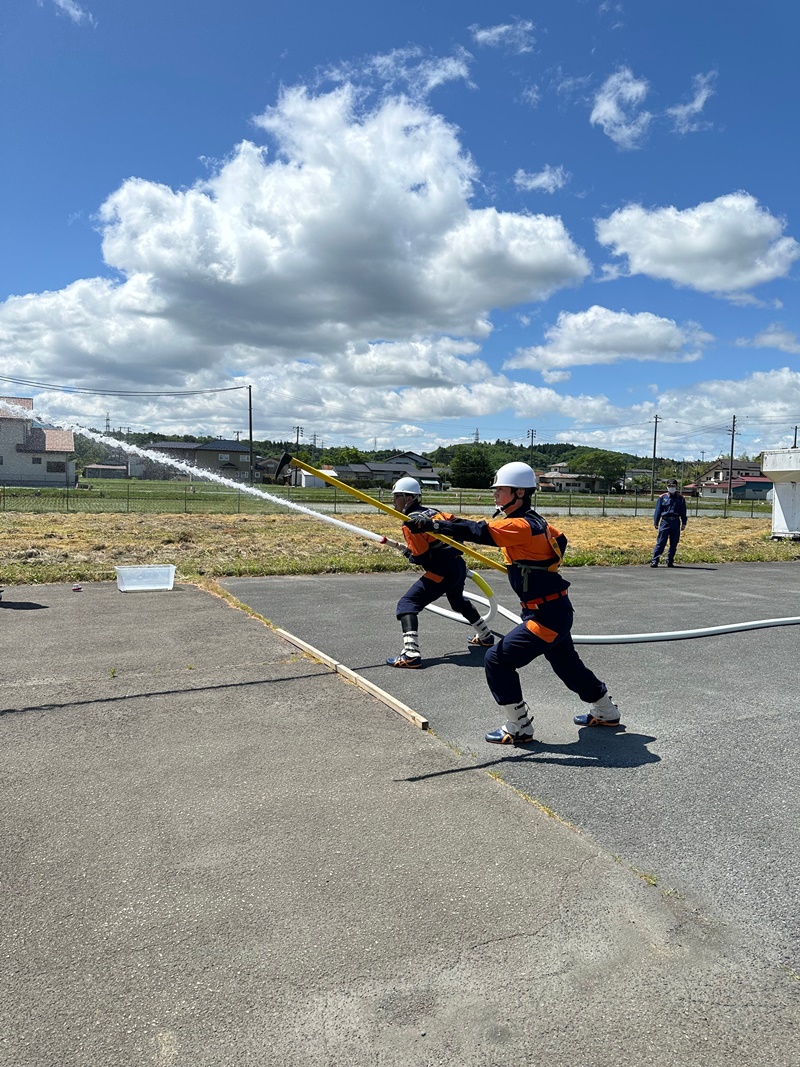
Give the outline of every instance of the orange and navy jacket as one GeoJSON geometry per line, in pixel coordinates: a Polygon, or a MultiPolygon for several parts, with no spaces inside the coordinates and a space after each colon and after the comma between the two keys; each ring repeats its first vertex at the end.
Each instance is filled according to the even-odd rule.
{"type": "MultiPolygon", "coordinates": [[[[463,554],[456,549],[436,539],[431,533],[412,533],[404,524],[402,528],[404,538],[410,554],[411,561],[425,568],[426,576],[438,581],[463,573],[459,561],[463,561],[463,554]]],[[[435,521],[449,521],[455,518],[451,514],[440,512],[433,508],[422,508],[416,510],[413,514],[425,514],[435,521]]]]}
{"type": "Polygon", "coordinates": [[[468,541],[500,547],[507,566],[510,584],[524,607],[533,606],[530,602],[567,589],[570,584],[558,573],[567,544],[567,537],[531,508],[526,512],[508,517],[501,515],[486,521],[473,521],[457,517],[451,517],[437,521],[436,531],[461,542],[468,541]]]}

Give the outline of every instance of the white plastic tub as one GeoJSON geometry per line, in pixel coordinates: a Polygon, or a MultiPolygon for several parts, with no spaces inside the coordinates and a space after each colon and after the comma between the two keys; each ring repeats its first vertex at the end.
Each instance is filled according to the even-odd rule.
{"type": "Polygon", "coordinates": [[[119,591],[139,591],[172,590],[176,569],[174,565],[157,565],[155,566],[128,566],[116,567],[117,583],[119,591]]]}

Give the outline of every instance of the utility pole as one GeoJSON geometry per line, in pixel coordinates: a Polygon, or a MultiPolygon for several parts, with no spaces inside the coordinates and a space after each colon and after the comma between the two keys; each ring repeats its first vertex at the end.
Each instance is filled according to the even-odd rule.
{"type": "Polygon", "coordinates": [[[299,447],[299,443],[300,437],[304,436],[304,428],[300,425],[291,427],[296,433],[296,447],[299,447]]]}
{"type": "Polygon", "coordinates": [[[794,435],[793,448],[797,448],[797,439],[798,427],[799,426],[795,425],[794,430],[794,435]]]}
{"type": "Polygon", "coordinates": [[[530,442],[530,466],[533,467],[533,463],[534,441],[536,437],[536,429],[530,428],[527,432],[527,438],[530,442]]]}
{"type": "Polygon", "coordinates": [[[729,474],[727,500],[728,504],[730,504],[732,500],[732,481],[733,473],[734,451],[736,428],[736,416],[734,415],[732,419],[732,427],[730,431],[731,437],[731,442],[729,468],[729,474]]]}
{"type": "Polygon", "coordinates": [[[654,431],[651,480],[651,500],[654,499],[655,493],[656,469],[657,434],[660,417],[656,414],[654,417],[654,431]]]}
{"type": "Polygon", "coordinates": [[[252,385],[247,385],[248,395],[249,436],[249,486],[253,486],[255,477],[254,466],[253,418],[252,401],[252,385]]]}

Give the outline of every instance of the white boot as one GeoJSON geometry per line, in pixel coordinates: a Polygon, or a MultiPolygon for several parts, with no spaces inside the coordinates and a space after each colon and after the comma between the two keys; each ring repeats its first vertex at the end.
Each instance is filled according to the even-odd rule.
{"type": "Polygon", "coordinates": [[[474,626],[475,634],[468,640],[468,647],[473,648],[488,648],[494,645],[494,636],[484,620],[480,617],[470,625],[474,626]]]}
{"type": "Polygon", "coordinates": [[[485,735],[485,739],[488,743],[497,744],[523,744],[533,741],[533,725],[529,707],[524,700],[517,704],[500,706],[506,711],[508,718],[501,727],[485,735]]]}
{"type": "Polygon", "coordinates": [[[593,727],[602,726],[618,727],[620,723],[620,715],[618,707],[612,700],[606,689],[599,699],[590,705],[593,711],[575,716],[573,720],[576,725],[593,727]]]}
{"type": "Polygon", "coordinates": [[[599,699],[592,704],[596,719],[605,720],[619,721],[620,715],[618,707],[612,700],[607,691],[599,699]]]}
{"type": "Polygon", "coordinates": [[[422,666],[422,662],[418,637],[418,631],[407,631],[403,633],[403,650],[401,654],[395,657],[391,657],[386,660],[387,664],[400,668],[418,668],[422,666]]]}

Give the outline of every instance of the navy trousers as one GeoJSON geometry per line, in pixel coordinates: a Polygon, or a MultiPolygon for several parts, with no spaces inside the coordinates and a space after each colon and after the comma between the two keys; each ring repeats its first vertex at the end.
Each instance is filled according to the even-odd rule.
{"type": "Polygon", "coordinates": [[[464,586],[467,576],[467,568],[463,558],[459,559],[439,583],[424,574],[413,584],[398,602],[396,612],[398,618],[406,614],[418,614],[428,605],[445,595],[453,610],[461,614],[470,622],[474,622],[480,617],[480,613],[473,603],[464,597],[464,586]]]}
{"type": "Polygon", "coordinates": [[[542,605],[533,612],[523,612],[523,621],[486,652],[484,663],[487,682],[495,701],[501,705],[516,704],[523,700],[518,670],[543,655],[559,679],[584,702],[590,703],[600,699],[606,687],[581,660],[572,641],[571,631],[574,612],[567,596],[542,605]]]}
{"type": "Polygon", "coordinates": [[[676,519],[672,520],[666,519],[662,519],[659,526],[657,539],[653,554],[653,560],[658,561],[669,541],[669,548],[667,554],[667,562],[673,561],[680,538],[681,528],[680,520],[676,519]]]}

